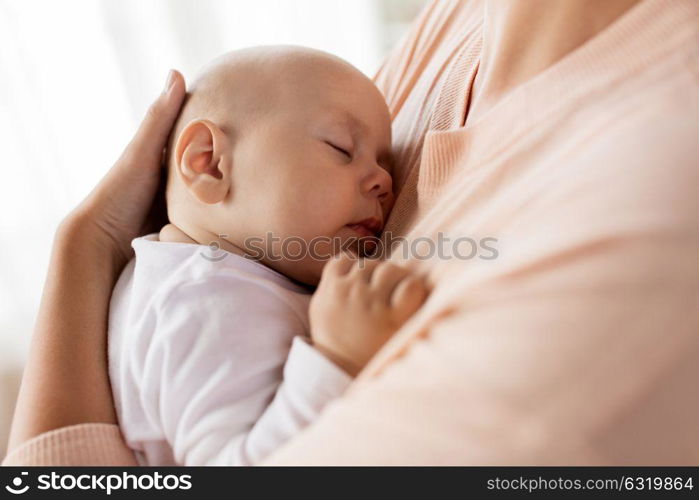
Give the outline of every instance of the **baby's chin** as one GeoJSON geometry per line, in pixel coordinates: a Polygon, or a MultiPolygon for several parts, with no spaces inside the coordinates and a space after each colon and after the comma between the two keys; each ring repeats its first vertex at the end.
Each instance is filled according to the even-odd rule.
{"type": "Polygon", "coordinates": [[[297,282],[311,286],[316,286],[319,282],[326,264],[343,252],[349,254],[355,258],[381,258],[380,252],[381,244],[379,238],[372,236],[364,236],[345,226],[332,237],[324,236],[321,243],[306,246],[302,255],[284,255],[283,249],[277,249],[281,258],[269,259],[263,259],[267,265],[297,282]]]}
{"type": "Polygon", "coordinates": [[[325,262],[337,256],[343,252],[347,252],[356,257],[371,257],[379,245],[381,240],[377,237],[372,235],[368,236],[355,230],[348,226],[344,226],[332,236],[321,236],[315,245],[309,245],[309,254],[311,258],[318,261],[325,262]]]}
{"type": "Polygon", "coordinates": [[[348,252],[357,257],[367,258],[376,257],[375,253],[379,247],[380,239],[375,236],[368,236],[357,233],[350,228],[346,228],[348,232],[343,236],[341,250],[348,252]]]}
{"type": "Polygon", "coordinates": [[[376,252],[377,248],[377,237],[363,237],[361,238],[357,238],[347,250],[351,254],[356,257],[367,258],[377,258],[376,252]]]}

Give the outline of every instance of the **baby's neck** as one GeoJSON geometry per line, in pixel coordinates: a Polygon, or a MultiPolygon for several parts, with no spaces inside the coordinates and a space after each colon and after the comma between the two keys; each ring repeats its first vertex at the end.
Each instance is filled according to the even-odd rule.
{"type": "MultiPolygon", "coordinates": [[[[200,244],[210,245],[214,244],[218,244],[216,250],[221,249],[228,251],[228,252],[257,260],[235,245],[226,240],[224,235],[210,235],[211,239],[207,242],[200,236],[198,241],[173,224],[171,223],[164,226],[159,233],[159,241],[173,243],[200,244]]],[[[314,290],[315,286],[297,280],[291,277],[287,276],[287,278],[296,284],[307,289],[311,292],[314,290]]],[[[263,262],[260,262],[264,265],[272,268],[263,262]]]]}
{"type": "Polygon", "coordinates": [[[227,240],[227,235],[221,235],[210,233],[207,231],[201,231],[195,232],[189,231],[187,233],[175,225],[171,223],[164,226],[159,233],[159,241],[165,242],[178,243],[197,244],[213,246],[237,255],[246,256],[246,252],[227,240]]]}

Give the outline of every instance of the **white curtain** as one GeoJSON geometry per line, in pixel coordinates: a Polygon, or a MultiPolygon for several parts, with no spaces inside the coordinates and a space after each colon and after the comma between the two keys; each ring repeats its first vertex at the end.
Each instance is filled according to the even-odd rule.
{"type": "Polygon", "coordinates": [[[84,197],[120,153],[152,98],[161,90],[168,68],[179,68],[190,80],[202,65],[225,51],[252,45],[288,43],[321,48],[345,58],[371,76],[382,60],[384,45],[380,0],[39,0],[0,0],[0,252],[0,458],[5,448],[5,434],[17,388],[18,374],[24,361],[46,271],[53,232],[62,217],[84,197]]]}

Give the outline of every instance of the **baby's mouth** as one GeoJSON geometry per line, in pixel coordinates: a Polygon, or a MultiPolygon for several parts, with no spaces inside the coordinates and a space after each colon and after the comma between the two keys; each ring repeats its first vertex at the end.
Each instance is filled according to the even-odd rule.
{"type": "Polygon", "coordinates": [[[382,223],[377,217],[371,217],[355,223],[351,223],[346,226],[358,233],[362,237],[376,237],[380,232],[382,228],[382,223]]]}

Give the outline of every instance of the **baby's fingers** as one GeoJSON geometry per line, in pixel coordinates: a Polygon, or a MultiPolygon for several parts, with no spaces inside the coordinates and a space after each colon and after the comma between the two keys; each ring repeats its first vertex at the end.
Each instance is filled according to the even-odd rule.
{"type": "Polygon", "coordinates": [[[342,252],[331,258],[325,265],[322,274],[322,280],[328,280],[333,278],[331,277],[337,277],[346,275],[352,268],[357,258],[346,252],[342,252]]]}
{"type": "Polygon", "coordinates": [[[390,305],[392,295],[397,286],[410,272],[407,268],[389,262],[385,262],[374,271],[371,280],[371,285],[377,297],[377,299],[383,301],[383,304],[390,305]]]}
{"type": "Polygon", "coordinates": [[[424,302],[428,294],[428,290],[424,279],[416,275],[410,275],[406,277],[397,285],[391,298],[391,305],[399,321],[404,322],[417,311],[424,302]]]}
{"type": "Polygon", "coordinates": [[[364,285],[368,284],[372,280],[372,275],[376,268],[379,267],[382,261],[378,259],[366,258],[357,260],[349,275],[352,282],[364,285]]]}

